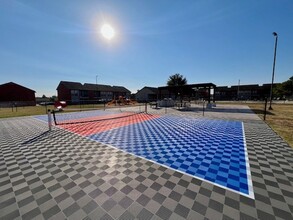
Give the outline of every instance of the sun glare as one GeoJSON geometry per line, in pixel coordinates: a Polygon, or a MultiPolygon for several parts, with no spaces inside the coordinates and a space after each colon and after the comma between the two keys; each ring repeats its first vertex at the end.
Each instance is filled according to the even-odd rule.
{"type": "Polygon", "coordinates": [[[101,33],[103,36],[104,37],[109,40],[111,40],[115,35],[115,31],[110,25],[106,24],[104,24],[101,29],[101,33]]]}

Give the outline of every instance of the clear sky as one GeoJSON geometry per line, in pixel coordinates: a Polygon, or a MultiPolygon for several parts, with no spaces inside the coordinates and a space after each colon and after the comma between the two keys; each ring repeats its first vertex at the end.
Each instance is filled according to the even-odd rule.
{"type": "Polygon", "coordinates": [[[237,85],[240,78],[240,84],[262,84],[271,82],[272,69],[275,39],[271,32],[278,32],[278,44],[275,77],[275,82],[283,82],[293,75],[293,0],[117,0],[113,1],[109,0],[0,0],[0,84],[12,81],[35,90],[37,96],[45,95],[50,96],[56,94],[56,88],[61,80],[85,83],[96,83],[96,76],[99,84],[119,85],[124,86],[133,92],[145,86],[165,86],[169,76],[178,72],[187,78],[188,83],[200,83],[211,82],[219,86],[237,85]],[[111,24],[116,33],[115,37],[109,41],[101,36],[100,29],[103,23],[111,24]]]}

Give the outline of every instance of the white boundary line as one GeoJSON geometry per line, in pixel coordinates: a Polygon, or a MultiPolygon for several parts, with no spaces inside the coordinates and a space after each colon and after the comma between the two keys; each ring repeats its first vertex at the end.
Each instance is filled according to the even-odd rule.
{"type": "MultiPolygon", "coordinates": [[[[161,166],[165,167],[165,168],[173,170],[180,173],[184,175],[190,176],[190,177],[204,181],[217,186],[221,188],[225,189],[244,196],[249,198],[254,199],[254,194],[252,197],[249,193],[249,195],[246,194],[232,189],[219,184],[205,179],[200,177],[189,174],[179,170],[177,170],[173,168],[166,165],[160,163],[156,161],[154,161],[150,159],[145,158],[141,156],[139,156],[121,149],[111,145],[99,142],[94,139],[87,137],[89,139],[105,145],[119,150],[134,156],[145,160],[150,161],[161,166]]],[[[250,193],[250,191],[248,192],[250,193]]]]}
{"type": "Polygon", "coordinates": [[[250,198],[255,199],[253,188],[252,179],[251,173],[249,160],[247,148],[245,132],[244,127],[244,123],[242,122],[243,141],[244,145],[245,160],[246,166],[246,170],[247,180],[249,196],[250,198]]]}

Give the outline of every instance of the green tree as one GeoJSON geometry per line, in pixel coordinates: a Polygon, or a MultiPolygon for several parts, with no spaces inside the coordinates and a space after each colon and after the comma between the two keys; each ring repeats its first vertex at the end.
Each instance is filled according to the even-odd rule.
{"type": "Polygon", "coordinates": [[[273,93],[275,97],[282,98],[293,96],[293,76],[291,77],[286,81],[282,83],[277,85],[273,90],[273,93]]]}
{"type": "Polygon", "coordinates": [[[169,77],[167,83],[168,86],[179,86],[186,85],[187,83],[187,81],[185,77],[182,77],[184,76],[178,73],[175,74],[170,76],[169,77]]]}
{"type": "Polygon", "coordinates": [[[170,86],[169,90],[173,92],[176,100],[179,96],[182,102],[182,97],[184,89],[185,88],[181,87],[187,84],[187,82],[186,78],[182,75],[178,73],[169,76],[167,83],[168,86],[170,86]]]}
{"type": "Polygon", "coordinates": [[[284,95],[287,96],[292,96],[293,94],[293,76],[289,78],[290,79],[282,83],[284,91],[284,95]]]}
{"type": "Polygon", "coordinates": [[[53,95],[54,96],[50,97],[50,101],[54,101],[53,102],[58,100],[57,96],[53,95]]]}

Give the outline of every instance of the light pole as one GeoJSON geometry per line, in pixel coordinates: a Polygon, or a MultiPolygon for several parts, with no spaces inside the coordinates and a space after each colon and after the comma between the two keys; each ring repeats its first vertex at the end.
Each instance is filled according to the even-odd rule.
{"type": "Polygon", "coordinates": [[[239,78],[238,83],[237,96],[237,101],[239,101],[239,90],[240,84],[240,80],[239,78]]]}
{"type": "Polygon", "coordinates": [[[275,32],[271,33],[275,36],[275,41],[274,56],[273,65],[272,80],[270,92],[270,101],[269,110],[273,110],[271,105],[272,105],[273,88],[274,78],[275,66],[276,58],[277,44],[278,38],[278,34],[275,32]]]}
{"type": "Polygon", "coordinates": [[[98,102],[98,90],[97,81],[98,75],[96,75],[96,96],[98,102]]]}

